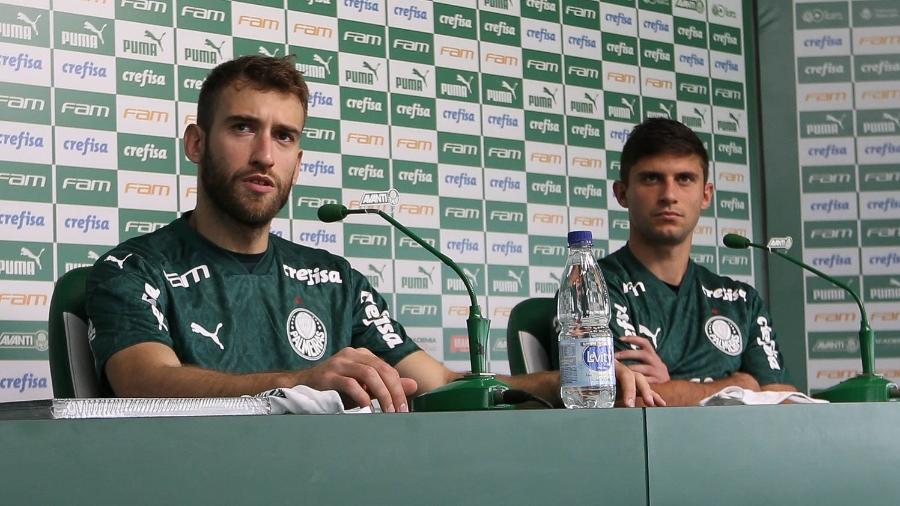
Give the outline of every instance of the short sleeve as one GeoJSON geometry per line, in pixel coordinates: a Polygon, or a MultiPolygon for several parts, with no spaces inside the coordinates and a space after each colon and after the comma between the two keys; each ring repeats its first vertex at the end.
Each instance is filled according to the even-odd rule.
{"type": "Polygon", "coordinates": [[[788,383],[788,376],[784,364],[783,358],[777,344],[776,337],[768,311],[757,292],[748,286],[745,286],[751,298],[750,310],[747,315],[753,319],[747,323],[749,334],[746,348],[742,355],[741,371],[745,372],[753,376],[761,386],[774,383],[788,383]]]}
{"type": "Polygon", "coordinates": [[[95,365],[99,376],[103,378],[105,365],[111,356],[123,349],[142,342],[159,342],[171,347],[173,343],[165,315],[168,302],[159,269],[152,269],[142,256],[135,252],[117,248],[103,256],[94,266],[87,282],[86,308],[90,326],[90,345],[95,358],[95,365]]]}
{"type": "Polygon", "coordinates": [[[408,355],[420,349],[416,343],[409,337],[401,324],[392,318],[386,302],[378,292],[371,286],[366,278],[355,269],[351,269],[351,313],[353,321],[352,329],[352,347],[365,347],[393,366],[408,355]]]}
{"type": "Polygon", "coordinates": [[[638,335],[637,331],[632,323],[633,320],[628,302],[624,293],[621,289],[622,285],[615,274],[607,269],[602,269],[602,263],[601,268],[603,273],[609,296],[610,306],[610,319],[609,326],[614,338],[614,346],[617,351],[631,349],[630,345],[621,341],[620,338],[629,335],[638,335]]]}

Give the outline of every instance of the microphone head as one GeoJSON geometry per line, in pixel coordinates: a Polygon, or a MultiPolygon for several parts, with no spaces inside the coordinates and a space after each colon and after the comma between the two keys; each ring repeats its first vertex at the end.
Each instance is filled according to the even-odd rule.
{"type": "Polygon", "coordinates": [[[345,205],[337,204],[324,204],[317,211],[317,216],[320,221],[327,223],[335,222],[343,220],[348,215],[348,210],[345,205]]]}
{"type": "Polygon", "coordinates": [[[744,249],[748,248],[751,244],[750,240],[740,235],[732,233],[728,233],[723,238],[723,243],[726,247],[734,249],[744,249]]]}

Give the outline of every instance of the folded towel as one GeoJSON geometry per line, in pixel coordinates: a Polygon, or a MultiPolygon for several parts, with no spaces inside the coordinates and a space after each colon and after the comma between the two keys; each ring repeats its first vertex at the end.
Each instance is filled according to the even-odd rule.
{"type": "Polygon", "coordinates": [[[828,401],[818,399],[814,399],[800,392],[763,391],[758,392],[742,388],[738,386],[729,386],[714,394],[700,401],[699,405],[704,406],[743,405],[760,405],[779,404],[787,400],[794,403],[827,403],[828,401]]]}

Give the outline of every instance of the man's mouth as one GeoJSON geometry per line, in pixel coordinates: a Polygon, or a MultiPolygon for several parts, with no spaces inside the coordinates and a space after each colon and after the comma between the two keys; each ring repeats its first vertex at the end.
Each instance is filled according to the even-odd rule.
{"type": "Polygon", "coordinates": [[[668,210],[664,210],[666,211],[661,211],[654,213],[655,217],[669,220],[673,219],[677,219],[682,217],[681,213],[674,211],[668,210]]]}
{"type": "Polygon", "coordinates": [[[253,174],[246,177],[242,178],[242,182],[253,190],[259,192],[268,192],[275,189],[274,181],[270,177],[260,174],[253,174]]]}

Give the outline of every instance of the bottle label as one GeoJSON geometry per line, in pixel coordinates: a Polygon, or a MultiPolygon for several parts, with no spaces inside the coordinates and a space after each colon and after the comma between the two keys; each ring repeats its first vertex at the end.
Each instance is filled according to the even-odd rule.
{"type": "Polygon", "coordinates": [[[615,374],[612,348],[604,338],[592,338],[568,339],[563,339],[559,344],[561,387],[594,387],[615,384],[615,374]]]}

